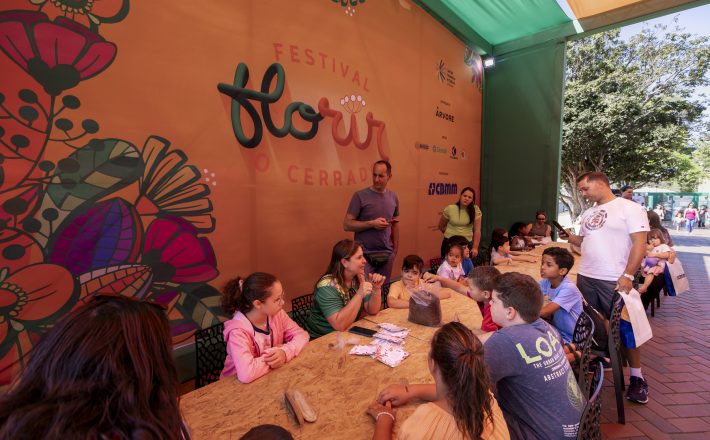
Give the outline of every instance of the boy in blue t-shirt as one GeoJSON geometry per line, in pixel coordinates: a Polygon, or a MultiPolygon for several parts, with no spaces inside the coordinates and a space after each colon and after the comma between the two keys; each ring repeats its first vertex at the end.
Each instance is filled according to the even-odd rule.
{"type": "Polygon", "coordinates": [[[559,331],[565,344],[571,343],[576,322],[583,310],[581,293],[575,284],[566,277],[574,263],[574,257],[568,250],[560,247],[550,247],[543,252],[540,271],[542,279],[539,283],[543,294],[548,297],[549,301],[542,309],[540,313],[541,317],[551,322],[554,327],[559,331]]]}

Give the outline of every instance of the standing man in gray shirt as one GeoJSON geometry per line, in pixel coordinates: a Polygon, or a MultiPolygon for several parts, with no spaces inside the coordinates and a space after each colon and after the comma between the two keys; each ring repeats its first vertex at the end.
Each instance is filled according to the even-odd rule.
{"type": "Polygon", "coordinates": [[[367,274],[375,272],[385,276],[385,283],[389,282],[399,243],[399,232],[398,228],[399,216],[399,202],[396,194],[386,188],[391,176],[391,164],[387,161],[381,160],[374,163],[373,168],[373,185],[354,193],[347,210],[343,225],[345,231],[355,232],[355,240],[363,244],[365,256],[367,263],[365,270],[367,274]]]}

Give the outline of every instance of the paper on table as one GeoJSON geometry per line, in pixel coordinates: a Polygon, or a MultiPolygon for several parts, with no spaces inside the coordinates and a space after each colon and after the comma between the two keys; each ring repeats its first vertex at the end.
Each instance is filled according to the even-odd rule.
{"type": "Polygon", "coordinates": [[[400,348],[390,349],[383,347],[379,347],[374,357],[377,360],[393,368],[401,364],[410,354],[400,348]]]}
{"type": "Polygon", "coordinates": [[[401,327],[391,323],[381,323],[377,325],[383,329],[389,332],[399,332],[405,330],[407,330],[403,327],[401,327]]]}
{"type": "Polygon", "coordinates": [[[377,351],[377,346],[371,345],[356,345],[350,350],[349,354],[354,355],[365,355],[370,356],[374,355],[377,351]]]}

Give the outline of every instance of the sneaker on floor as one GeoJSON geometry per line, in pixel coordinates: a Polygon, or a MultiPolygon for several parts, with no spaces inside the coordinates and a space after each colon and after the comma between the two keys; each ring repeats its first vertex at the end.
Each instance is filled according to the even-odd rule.
{"type": "Polygon", "coordinates": [[[646,404],[648,401],[648,386],[647,382],[643,379],[635,376],[630,376],[630,383],[627,392],[627,399],[633,402],[642,404],[646,404]]]}

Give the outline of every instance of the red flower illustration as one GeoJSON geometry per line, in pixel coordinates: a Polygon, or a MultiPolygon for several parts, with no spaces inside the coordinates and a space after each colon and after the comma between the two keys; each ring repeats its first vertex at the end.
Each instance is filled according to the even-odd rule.
{"type": "Polygon", "coordinates": [[[65,17],[58,17],[51,23],[46,14],[40,12],[24,11],[8,11],[0,14],[0,49],[4,52],[19,66],[33,77],[45,90],[48,94],[55,96],[78,85],[80,81],[85,80],[97,75],[108,67],[114,60],[117,49],[115,44],[107,41],[87,28],[65,17]]]}
{"type": "Polygon", "coordinates": [[[21,367],[22,359],[38,339],[40,334],[53,325],[54,321],[71,309],[78,293],[75,281],[70,272],[63,267],[51,264],[38,264],[26,267],[7,277],[7,269],[0,270],[0,385],[9,383],[13,375],[21,367]]]}
{"type": "Polygon", "coordinates": [[[145,236],[142,263],[150,266],[153,271],[155,282],[164,282],[169,281],[177,283],[202,282],[215,278],[218,274],[216,267],[216,259],[213,248],[207,238],[197,236],[198,230],[189,222],[177,217],[169,217],[159,218],[150,223],[145,236]]]}

